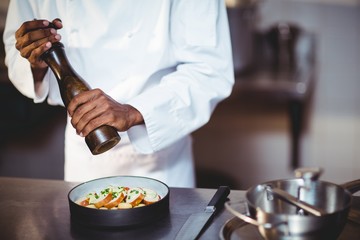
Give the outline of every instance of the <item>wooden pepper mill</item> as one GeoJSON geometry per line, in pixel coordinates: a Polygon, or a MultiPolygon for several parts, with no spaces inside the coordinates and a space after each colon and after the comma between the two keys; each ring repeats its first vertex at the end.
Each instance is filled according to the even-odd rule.
{"type": "MultiPolygon", "coordinates": [[[[41,55],[41,57],[47,64],[53,72],[57,80],[59,87],[62,99],[66,107],[67,107],[73,97],[82,92],[90,90],[89,86],[75,71],[72,67],[68,60],[64,50],[64,45],[58,41],[57,43],[53,43],[52,47],[41,55]]],[[[93,155],[100,154],[112,148],[120,141],[120,137],[116,129],[110,126],[104,125],[95,129],[86,136],[85,139],[86,143],[93,155]]]]}

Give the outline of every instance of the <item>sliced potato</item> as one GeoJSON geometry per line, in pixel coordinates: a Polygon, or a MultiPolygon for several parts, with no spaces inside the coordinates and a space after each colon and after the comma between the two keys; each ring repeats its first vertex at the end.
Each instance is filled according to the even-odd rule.
{"type": "Polygon", "coordinates": [[[75,202],[78,204],[82,206],[88,206],[89,204],[89,198],[87,197],[83,197],[79,199],[75,202]]]}
{"type": "Polygon", "coordinates": [[[123,201],[126,196],[123,192],[119,192],[121,193],[118,193],[116,197],[114,198],[109,202],[104,205],[104,207],[108,208],[109,209],[113,208],[117,206],[123,201]]]}
{"type": "Polygon", "coordinates": [[[95,205],[91,204],[90,204],[85,207],[92,208],[96,209],[95,205]]]}
{"type": "Polygon", "coordinates": [[[160,196],[153,190],[151,189],[143,188],[145,195],[145,196],[143,200],[143,203],[144,201],[145,205],[148,205],[154,203],[160,200],[160,196]]]}
{"type": "Polygon", "coordinates": [[[112,200],[112,193],[107,193],[106,195],[102,195],[98,198],[96,202],[94,202],[95,207],[99,208],[104,206],[106,204],[112,200]]]}
{"type": "Polygon", "coordinates": [[[127,198],[126,196],[125,202],[130,204],[134,207],[141,203],[144,198],[145,197],[144,192],[141,188],[130,188],[127,193],[127,198]]]}
{"type": "Polygon", "coordinates": [[[121,202],[118,206],[118,209],[128,209],[132,208],[132,205],[129,203],[122,202],[122,204],[121,202]]]}

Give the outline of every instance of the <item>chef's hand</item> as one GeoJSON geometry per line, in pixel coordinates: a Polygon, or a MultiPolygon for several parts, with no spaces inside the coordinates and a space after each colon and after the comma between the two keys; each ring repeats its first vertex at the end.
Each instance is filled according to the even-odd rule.
{"type": "Polygon", "coordinates": [[[75,96],[68,105],[68,112],[71,118],[71,123],[76,130],[77,134],[86,137],[91,131],[100,126],[107,125],[114,127],[119,131],[125,131],[135,125],[142,124],[144,121],[140,112],[132,106],[124,104],[121,104],[114,100],[99,89],[94,89],[89,91],[83,92],[75,96]]]}
{"type": "Polygon", "coordinates": [[[30,62],[31,66],[34,76],[35,81],[43,80],[42,79],[46,72],[48,67],[46,63],[40,59],[40,55],[46,51],[51,47],[53,42],[59,42],[61,38],[56,29],[62,28],[62,24],[60,19],[55,19],[51,22],[54,24],[55,28],[49,27],[50,22],[47,20],[35,20],[24,22],[16,32],[15,35],[16,42],[15,46],[19,51],[21,56],[25,58],[30,62]]]}

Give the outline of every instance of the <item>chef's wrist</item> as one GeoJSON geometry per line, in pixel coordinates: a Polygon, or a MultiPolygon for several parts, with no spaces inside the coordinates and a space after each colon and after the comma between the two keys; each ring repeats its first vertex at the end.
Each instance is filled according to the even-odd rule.
{"type": "Polygon", "coordinates": [[[129,109],[129,118],[130,126],[140,125],[144,123],[144,120],[142,114],[134,107],[130,105],[127,105],[129,109]]]}
{"type": "Polygon", "coordinates": [[[45,76],[47,72],[48,68],[49,67],[41,68],[31,67],[31,69],[35,85],[41,83],[45,76]]]}

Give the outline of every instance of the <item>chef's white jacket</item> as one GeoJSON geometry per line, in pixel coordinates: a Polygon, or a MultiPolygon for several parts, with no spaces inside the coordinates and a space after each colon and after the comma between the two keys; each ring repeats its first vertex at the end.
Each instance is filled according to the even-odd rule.
{"type": "Polygon", "coordinates": [[[93,156],[87,147],[83,138],[77,135],[69,121],[65,133],[65,181],[84,181],[105,176],[124,175],[145,176],[155,178],[166,183],[170,186],[187,187],[194,187],[194,172],[191,137],[190,133],[207,123],[217,103],[230,94],[234,80],[228,24],[224,2],[219,0],[56,0],[11,0],[9,7],[4,36],[7,64],[11,81],[22,94],[33,99],[36,103],[46,101],[53,105],[63,105],[55,76],[49,70],[40,86],[35,87],[29,62],[20,56],[19,52],[15,47],[15,32],[23,22],[37,18],[51,21],[56,18],[61,18],[64,28],[57,31],[62,37],[61,41],[65,46],[65,51],[71,64],[78,74],[89,83],[92,88],[99,88],[121,103],[133,105],[143,115],[145,124],[133,127],[126,132],[120,132],[121,142],[111,150],[99,155],[93,156]]]}

